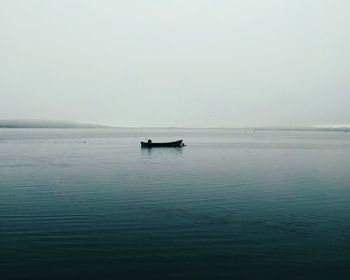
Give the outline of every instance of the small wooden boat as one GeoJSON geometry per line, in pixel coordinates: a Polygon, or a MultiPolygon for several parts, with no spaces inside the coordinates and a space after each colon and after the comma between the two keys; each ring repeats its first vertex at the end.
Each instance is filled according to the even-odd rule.
{"type": "Polygon", "coordinates": [[[153,142],[150,140],[149,140],[146,142],[141,141],[141,147],[149,148],[156,147],[179,147],[186,146],[182,143],[183,141],[184,140],[180,140],[171,142],[165,142],[157,143],[153,142]]]}

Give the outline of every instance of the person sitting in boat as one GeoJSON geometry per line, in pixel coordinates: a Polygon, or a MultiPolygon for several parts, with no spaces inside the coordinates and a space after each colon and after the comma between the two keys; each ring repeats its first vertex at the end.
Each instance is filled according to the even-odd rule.
{"type": "Polygon", "coordinates": [[[151,144],[152,142],[152,140],[150,139],[148,139],[148,143],[151,144]]]}

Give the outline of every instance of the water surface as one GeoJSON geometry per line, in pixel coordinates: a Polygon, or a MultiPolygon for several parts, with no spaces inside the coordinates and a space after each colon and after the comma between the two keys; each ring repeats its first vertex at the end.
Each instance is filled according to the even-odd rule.
{"type": "Polygon", "coordinates": [[[226,279],[350,279],[350,133],[334,132],[290,132],[217,129],[208,130],[202,129],[0,129],[0,279],[226,279]],[[182,148],[140,149],[140,140],[168,140],[183,139],[189,146],[182,148]]]}

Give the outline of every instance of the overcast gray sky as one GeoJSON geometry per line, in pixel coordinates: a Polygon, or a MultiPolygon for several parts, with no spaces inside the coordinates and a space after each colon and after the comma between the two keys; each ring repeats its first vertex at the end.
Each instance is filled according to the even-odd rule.
{"type": "Polygon", "coordinates": [[[284,125],[317,125],[350,122],[350,0],[214,0],[210,1],[198,0],[109,0],[51,0],[0,0],[0,119],[29,118],[73,120],[122,126],[161,126],[222,127],[284,125]]]}

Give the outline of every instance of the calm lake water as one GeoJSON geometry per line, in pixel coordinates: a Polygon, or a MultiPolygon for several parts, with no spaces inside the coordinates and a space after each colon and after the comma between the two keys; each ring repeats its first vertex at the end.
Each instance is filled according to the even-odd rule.
{"type": "Polygon", "coordinates": [[[7,279],[350,279],[350,133],[336,132],[296,132],[184,129],[0,129],[0,279],[7,279]],[[182,139],[189,146],[178,148],[140,149],[140,141],[149,138],[160,140],[182,139]]]}

